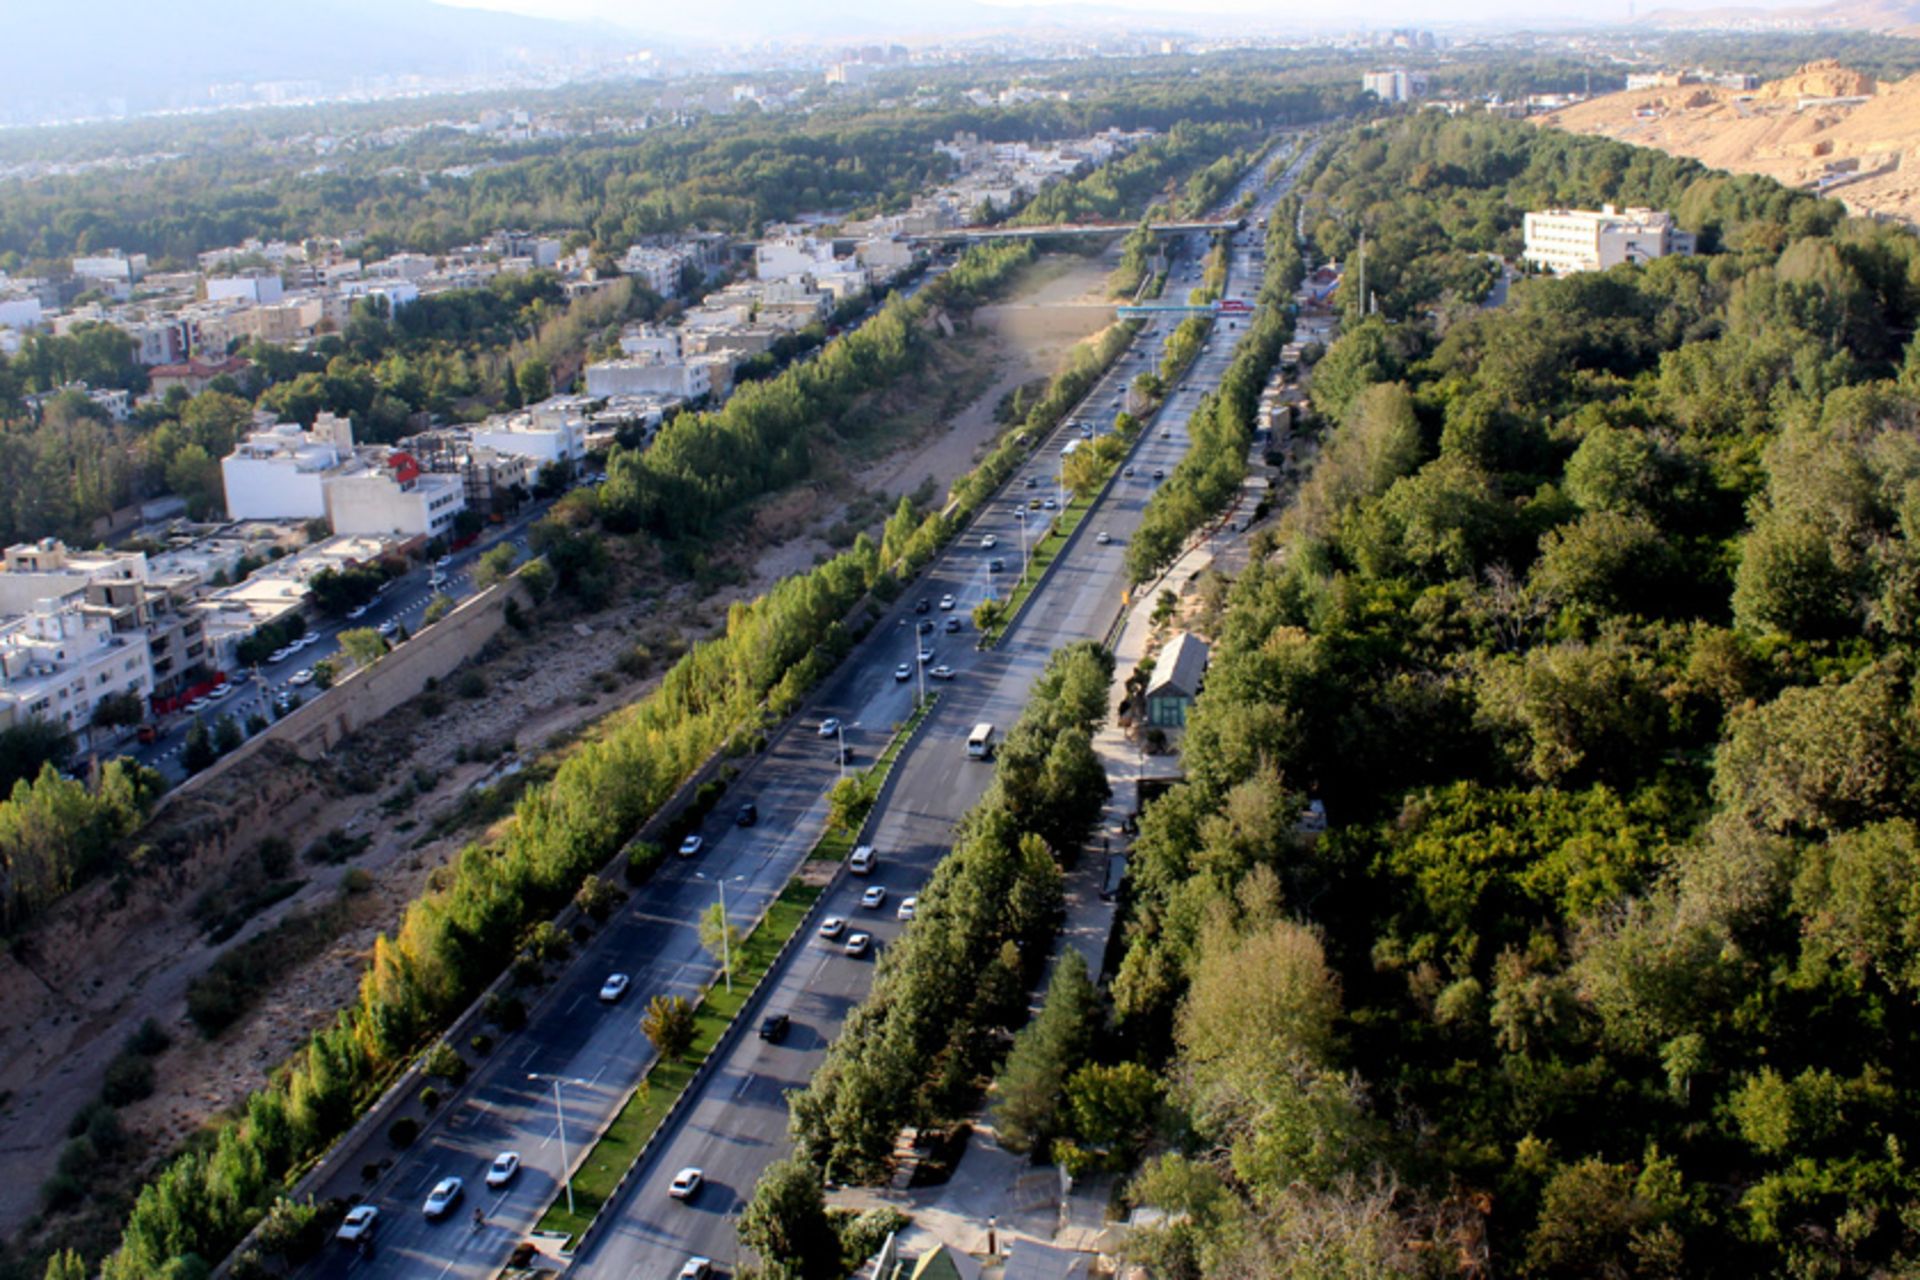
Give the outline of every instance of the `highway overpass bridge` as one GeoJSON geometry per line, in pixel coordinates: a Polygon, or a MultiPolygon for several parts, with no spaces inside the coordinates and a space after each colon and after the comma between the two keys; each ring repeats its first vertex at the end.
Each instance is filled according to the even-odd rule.
{"type": "MultiPolygon", "coordinates": [[[[1037,239],[1063,237],[1124,235],[1137,227],[1139,223],[1081,223],[1029,226],[964,228],[902,236],[910,242],[928,244],[954,244],[996,240],[1037,239]]],[[[1154,222],[1149,224],[1149,230],[1162,234],[1233,232],[1245,229],[1245,219],[1154,222]]]]}

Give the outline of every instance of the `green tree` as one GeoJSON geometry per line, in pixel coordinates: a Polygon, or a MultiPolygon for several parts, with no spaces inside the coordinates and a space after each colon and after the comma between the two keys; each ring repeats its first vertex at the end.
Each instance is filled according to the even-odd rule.
{"type": "Polygon", "coordinates": [[[530,404],[546,400],[553,392],[550,371],[544,359],[532,358],[521,365],[516,374],[516,382],[522,402],[530,404]]]}
{"type": "Polygon", "coordinates": [[[445,617],[455,606],[455,601],[445,593],[437,592],[429,601],[422,615],[422,624],[429,626],[445,617]]]}
{"type": "Polygon", "coordinates": [[[84,1260],[77,1252],[71,1249],[62,1249],[49,1256],[43,1280],[89,1280],[89,1272],[84,1260]]]}
{"type": "Polygon", "coordinates": [[[1042,1009],[1032,1022],[1019,1032],[995,1085],[994,1119],[996,1135],[1003,1146],[1014,1152],[1043,1152],[1061,1126],[1066,1078],[1083,1062],[1091,1046],[1102,1007],[1078,952],[1068,949],[1056,964],[1042,1009]]]}
{"type": "Polygon", "coordinates": [[[739,962],[742,930],[728,918],[720,903],[717,901],[708,905],[699,922],[699,934],[702,947],[716,960],[726,966],[735,965],[739,962]]]}
{"type": "Polygon", "coordinates": [[[656,995],[650,1000],[641,1022],[642,1029],[662,1060],[674,1060],[684,1055],[691,1046],[695,1032],[695,1016],[691,1006],[683,996],[656,995]]]}
{"type": "Polygon", "coordinates": [[[764,1274],[789,1276],[796,1280],[830,1280],[843,1274],[838,1237],[827,1214],[821,1180],[816,1170],[801,1159],[791,1157],[771,1163],[764,1169],[739,1217],[739,1240],[759,1257],[764,1274]]]}
{"type": "Polygon", "coordinates": [[[503,542],[479,557],[473,570],[473,581],[476,589],[485,590],[510,575],[517,561],[518,552],[511,542],[503,542]]]}
{"type": "Polygon", "coordinates": [[[371,666],[387,653],[386,639],[373,627],[361,627],[340,632],[338,636],[341,652],[356,669],[363,669],[371,666]]]}

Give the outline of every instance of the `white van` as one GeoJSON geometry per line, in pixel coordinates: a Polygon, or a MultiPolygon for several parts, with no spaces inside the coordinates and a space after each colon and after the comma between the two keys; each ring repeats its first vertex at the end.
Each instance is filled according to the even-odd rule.
{"type": "Polygon", "coordinates": [[[874,848],[868,844],[855,848],[849,858],[848,865],[849,873],[863,875],[870,873],[875,865],[876,857],[874,848]]]}
{"type": "Polygon", "coordinates": [[[981,760],[991,759],[995,732],[993,724],[984,722],[974,726],[967,739],[967,753],[969,758],[981,760]]]}

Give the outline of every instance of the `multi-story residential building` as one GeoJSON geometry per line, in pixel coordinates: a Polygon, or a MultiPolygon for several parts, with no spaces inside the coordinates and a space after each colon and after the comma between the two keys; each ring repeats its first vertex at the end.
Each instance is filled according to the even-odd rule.
{"type": "Polygon", "coordinates": [[[505,454],[524,456],[541,465],[574,460],[584,456],[586,435],[589,429],[587,418],[588,399],[583,397],[555,397],[516,413],[493,416],[470,428],[469,438],[473,446],[505,454]]]}
{"type": "Polygon", "coordinates": [[[709,360],[692,359],[673,361],[638,358],[597,362],[586,367],[587,394],[595,398],[648,393],[660,393],[693,400],[712,394],[713,363],[709,360]]]}
{"type": "Polygon", "coordinates": [[[284,286],[278,274],[245,274],[225,277],[211,277],[206,282],[206,296],[208,301],[232,300],[255,305],[262,305],[277,302],[284,296],[284,286]]]}
{"type": "Polygon", "coordinates": [[[115,250],[102,255],[80,256],[72,259],[71,269],[74,276],[94,282],[130,285],[145,274],[147,267],[147,257],[143,254],[128,255],[115,250]]]}
{"type": "Polygon", "coordinates": [[[325,493],[330,525],[336,534],[390,536],[407,539],[451,537],[456,516],[466,509],[465,485],[460,476],[426,472],[411,454],[398,449],[387,451],[382,458],[360,457],[348,468],[325,479],[325,493]]]}
{"type": "Polygon", "coordinates": [[[322,518],[328,515],[326,488],[328,477],[344,466],[354,456],[350,421],[324,412],[309,432],[295,424],[282,424],[251,433],[221,462],[228,515],[232,518],[281,520],[322,518]]]}
{"type": "Polygon", "coordinates": [[[1365,73],[1362,78],[1362,91],[1373,92],[1382,102],[1404,103],[1426,96],[1429,90],[1429,79],[1427,73],[1400,67],[1393,67],[1365,73]]]}
{"type": "Polygon", "coordinates": [[[1695,251],[1695,236],[1677,227],[1669,213],[1643,208],[1617,209],[1609,204],[1598,211],[1552,210],[1526,213],[1523,222],[1526,262],[1559,274],[1605,269],[1628,262],[1642,263],[1671,254],[1689,255],[1695,251]]]}
{"type": "Polygon", "coordinates": [[[116,633],[109,613],[84,609],[78,595],[39,601],[26,615],[0,624],[0,728],[38,719],[59,725],[83,739],[89,735],[97,705],[106,697],[129,694],[145,706],[153,688],[149,649],[144,637],[116,633]]]}

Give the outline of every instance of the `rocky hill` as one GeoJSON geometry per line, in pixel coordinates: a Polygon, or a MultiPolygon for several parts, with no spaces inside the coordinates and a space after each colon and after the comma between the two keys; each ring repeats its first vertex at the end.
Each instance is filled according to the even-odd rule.
{"type": "Polygon", "coordinates": [[[1579,133],[1599,135],[1692,157],[1720,169],[1766,174],[1792,186],[1820,187],[1858,210],[1889,214],[1920,223],[1920,75],[1886,85],[1832,60],[1823,59],[1749,93],[1700,84],[1609,94],[1538,119],[1538,123],[1579,133]]]}

